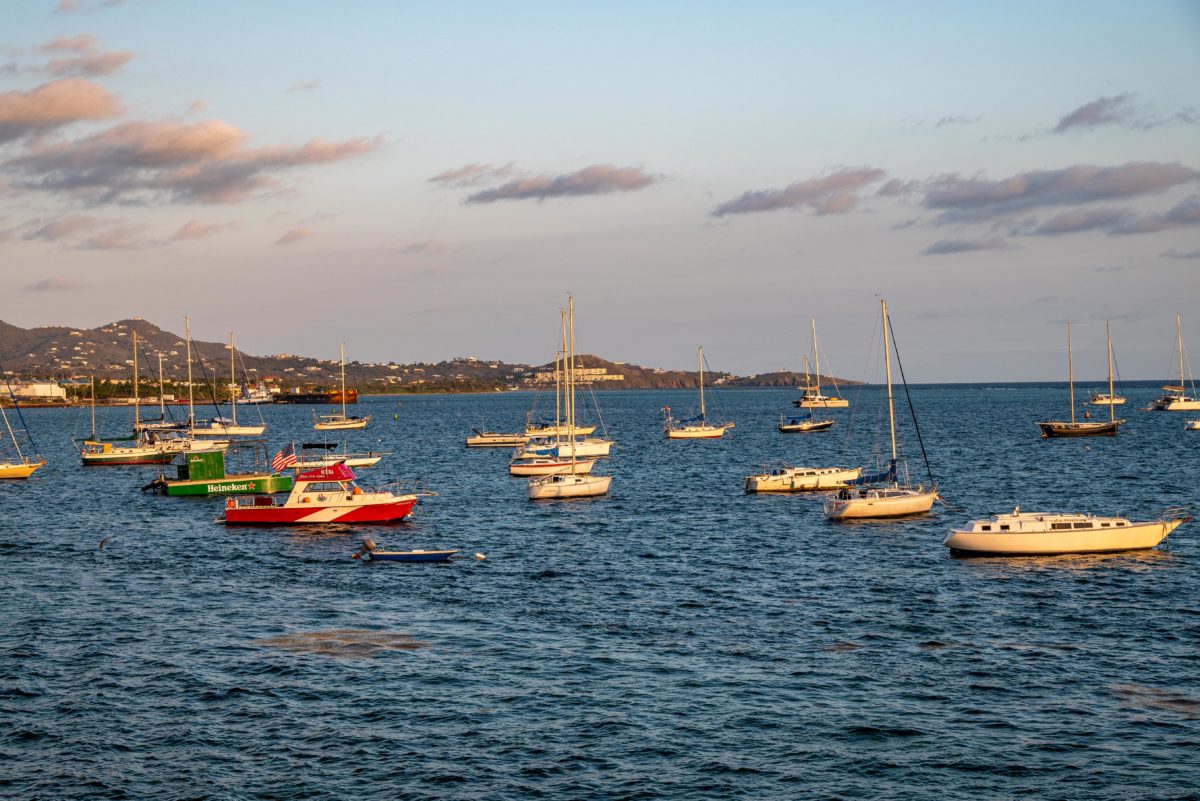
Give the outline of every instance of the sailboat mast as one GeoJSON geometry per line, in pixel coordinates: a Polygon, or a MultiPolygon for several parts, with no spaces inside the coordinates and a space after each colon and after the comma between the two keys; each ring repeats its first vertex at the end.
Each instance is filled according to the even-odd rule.
{"type": "Polygon", "coordinates": [[[568,295],[568,302],[569,342],[568,346],[569,356],[567,379],[569,390],[568,403],[569,417],[568,427],[572,464],[575,465],[577,446],[576,440],[575,399],[575,340],[573,302],[573,296],[568,295]]]}
{"type": "Polygon", "coordinates": [[[346,401],[345,376],[344,343],[342,343],[340,347],[341,375],[341,384],[342,418],[346,418],[346,401]]]}
{"type": "Polygon", "coordinates": [[[566,311],[560,307],[560,347],[556,356],[556,408],[555,431],[556,452],[561,445],[563,424],[567,415],[565,398],[567,343],[567,334],[566,311]]]}
{"type": "Polygon", "coordinates": [[[165,400],[164,391],[163,368],[163,359],[162,352],[158,351],[159,383],[160,409],[161,420],[165,421],[165,400]]]}
{"type": "Polygon", "coordinates": [[[1113,382],[1113,364],[1111,334],[1111,326],[1110,322],[1106,321],[1106,334],[1107,340],[1108,362],[1109,403],[1110,415],[1110,422],[1115,422],[1115,414],[1113,400],[1114,389],[1113,382]]]}
{"type": "Polygon", "coordinates": [[[230,393],[231,397],[231,417],[233,425],[237,425],[236,408],[236,393],[235,389],[236,383],[235,354],[235,343],[233,331],[230,334],[230,351],[231,373],[230,393]]]}
{"type": "Polygon", "coordinates": [[[890,325],[887,311],[886,300],[881,300],[883,334],[885,349],[885,366],[887,386],[891,448],[891,454],[893,465],[897,459],[897,452],[895,432],[894,407],[890,358],[890,347],[888,335],[890,325]]]}
{"type": "Polygon", "coordinates": [[[819,353],[815,325],[815,318],[811,318],[812,330],[812,345],[814,358],[815,368],[816,395],[821,396],[820,381],[820,372],[819,353]]]}
{"type": "Polygon", "coordinates": [[[95,379],[94,374],[90,377],[91,401],[91,439],[96,439],[95,393],[95,379]]]}
{"type": "Polygon", "coordinates": [[[185,315],[185,329],[187,364],[188,394],[189,418],[189,430],[194,438],[194,408],[193,385],[190,328],[190,318],[185,315]]]}
{"type": "Polygon", "coordinates": [[[1071,422],[1073,426],[1075,422],[1074,390],[1073,379],[1072,337],[1071,327],[1071,323],[1068,319],[1067,325],[1068,341],[1068,360],[1069,382],[1069,392],[1071,415],[1071,422]]]}
{"type": "Polygon", "coordinates": [[[1184,393],[1184,360],[1181,327],[1181,316],[1177,314],[1177,333],[1179,357],[1180,377],[1179,385],[1181,398],[1184,393]]]}
{"type": "Polygon", "coordinates": [[[702,347],[698,347],[698,355],[700,403],[700,408],[701,424],[707,424],[704,394],[703,375],[703,352],[702,347]]]}
{"type": "Polygon", "coordinates": [[[140,423],[139,404],[139,380],[138,357],[138,342],[136,328],[133,332],[133,395],[135,416],[134,419],[134,430],[136,435],[140,423]]]}

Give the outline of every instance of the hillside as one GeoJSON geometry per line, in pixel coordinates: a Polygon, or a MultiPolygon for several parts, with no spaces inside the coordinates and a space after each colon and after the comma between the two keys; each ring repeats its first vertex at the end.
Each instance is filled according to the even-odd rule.
{"type": "MultiPolygon", "coordinates": [[[[97,379],[127,381],[132,376],[132,341],[135,330],[139,341],[139,371],[145,382],[156,378],[160,353],[164,375],[169,382],[186,381],[187,370],[185,338],[137,317],[90,329],[53,326],[25,329],[0,321],[0,363],[12,377],[64,380],[95,375],[97,379]]],[[[485,391],[553,386],[553,363],[537,366],[462,358],[440,362],[407,364],[347,362],[346,369],[347,384],[366,392],[412,392],[485,391]]],[[[334,388],[339,380],[339,362],[287,354],[256,356],[237,350],[237,375],[252,384],[260,381],[286,388],[334,388]]],[[[592,355],[579,356],[581,380],[599,389],[696,388],[697,374],[609,361],[592,355]]],[[[230,359],[228,344],[193,340],[194,381],[228,381],[230,359]]],[[[803,382],[803,374],[779,372],[754,376],[735,376],[725,373],[706,373],[706,386],[795,386],[803,382]]],[[[856,383],[837,379],[840,384],[856,383]]]]}

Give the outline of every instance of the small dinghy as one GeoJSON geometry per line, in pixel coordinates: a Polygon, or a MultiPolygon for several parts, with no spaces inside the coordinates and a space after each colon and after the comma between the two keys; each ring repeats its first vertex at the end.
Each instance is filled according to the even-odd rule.
{"type": "Polygon", "coordinates": [[[785,433],[804,433],[828,430],[834,425],[834,419],[814,420],[810,411],[806,416],[785,418],[781,415],[779,426],[779,431],[785,433]]]}
{"type": "Polygon", "coordinates": [[[440,562],[447,561],[459,552],[455,549],[439,550],[425,550],[417,549],[406,551],[387,550],[379,548],[373,540],[366,538],[358,551],[352,555],[353,560],[365,556],[369,559],[378,561],[417,562],[440,562]]]}

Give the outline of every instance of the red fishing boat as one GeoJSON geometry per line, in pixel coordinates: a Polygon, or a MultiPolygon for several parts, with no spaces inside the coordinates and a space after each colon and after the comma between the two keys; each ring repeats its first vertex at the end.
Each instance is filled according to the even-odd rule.
{"type": "Polygon", "coordinates": [[[226,504],[224,521],[228,524],[375,523],[401,520],[409,515],[420,497],[435,494],[430,492],[395,492],[388,490],[365,490],[356,484],[354,472],[342,462],[331,466],[300,473],[290,494],[284,499],[269,495],[230,497],[226,504]]]}

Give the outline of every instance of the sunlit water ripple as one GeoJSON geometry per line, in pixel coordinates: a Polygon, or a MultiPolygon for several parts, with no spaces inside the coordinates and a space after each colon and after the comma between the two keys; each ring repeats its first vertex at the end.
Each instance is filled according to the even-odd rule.
{"type": "MultiPolygon", "coordinates": [[[[1021,795],[1074,799],[1184,798],[1200,787],[1200,525],[1185,525],[1158,550],[1134,555],[1003,560],[953,558],[940,543],[950,524],[1013,507],[1156,515],[1165,507],[1198,500],[1200,433],[1183,432],[1184,415],[1141,412],[1153,388],[1127,388],[1126,426],[1116,440],[1040,441],[1032,421],[1064,413],[1064,388],[915,388],[929,455],[952,510],[887,524],[827,524],[817,498],[745,496],[740,482],[757,464],[857,464],[884,443],[875,389],[866,389],[828,434],[781,436],[774,427],[792,392],[740,390],[714,393],[718,410],[739,423],[727,441],[664,442],[658,408],[691,406],[692,393],[615,392],[600,396],[610,432],[621,445],[604,469],[616,477],[609,498],[575,503],[529,503],[523,482],[505,474],[506,451],[465,451],[469,426],[516,427],[531,401],[526,394],[371,399],[358,406],[377,418],[351,445],[397,451],[362,481],[422,477],[437,491],[407,524],[361,529],[229,529],[215,523],[222,501],[154,497],[139,491],[154,468],[80,468],[67,438],[87,425],[75,411],[31,410],[25,414],[52,464],[30,482],[1,485],[0,571],[0,794],[16,798],[490,798],[968,798],[1021,795]],[[488,556],[439,566],[365,563],[348,558],[364,535],[399,547],[454,547],[488,556]]],[[[265,407],[273,443],[313,438],[309,408],[265,407]]],[[[110,431],[128,421],[128,410],[99,410],[110,431]]],[[[906,426],[905,448],[916,471],[916,445],[906,426]]]]}

